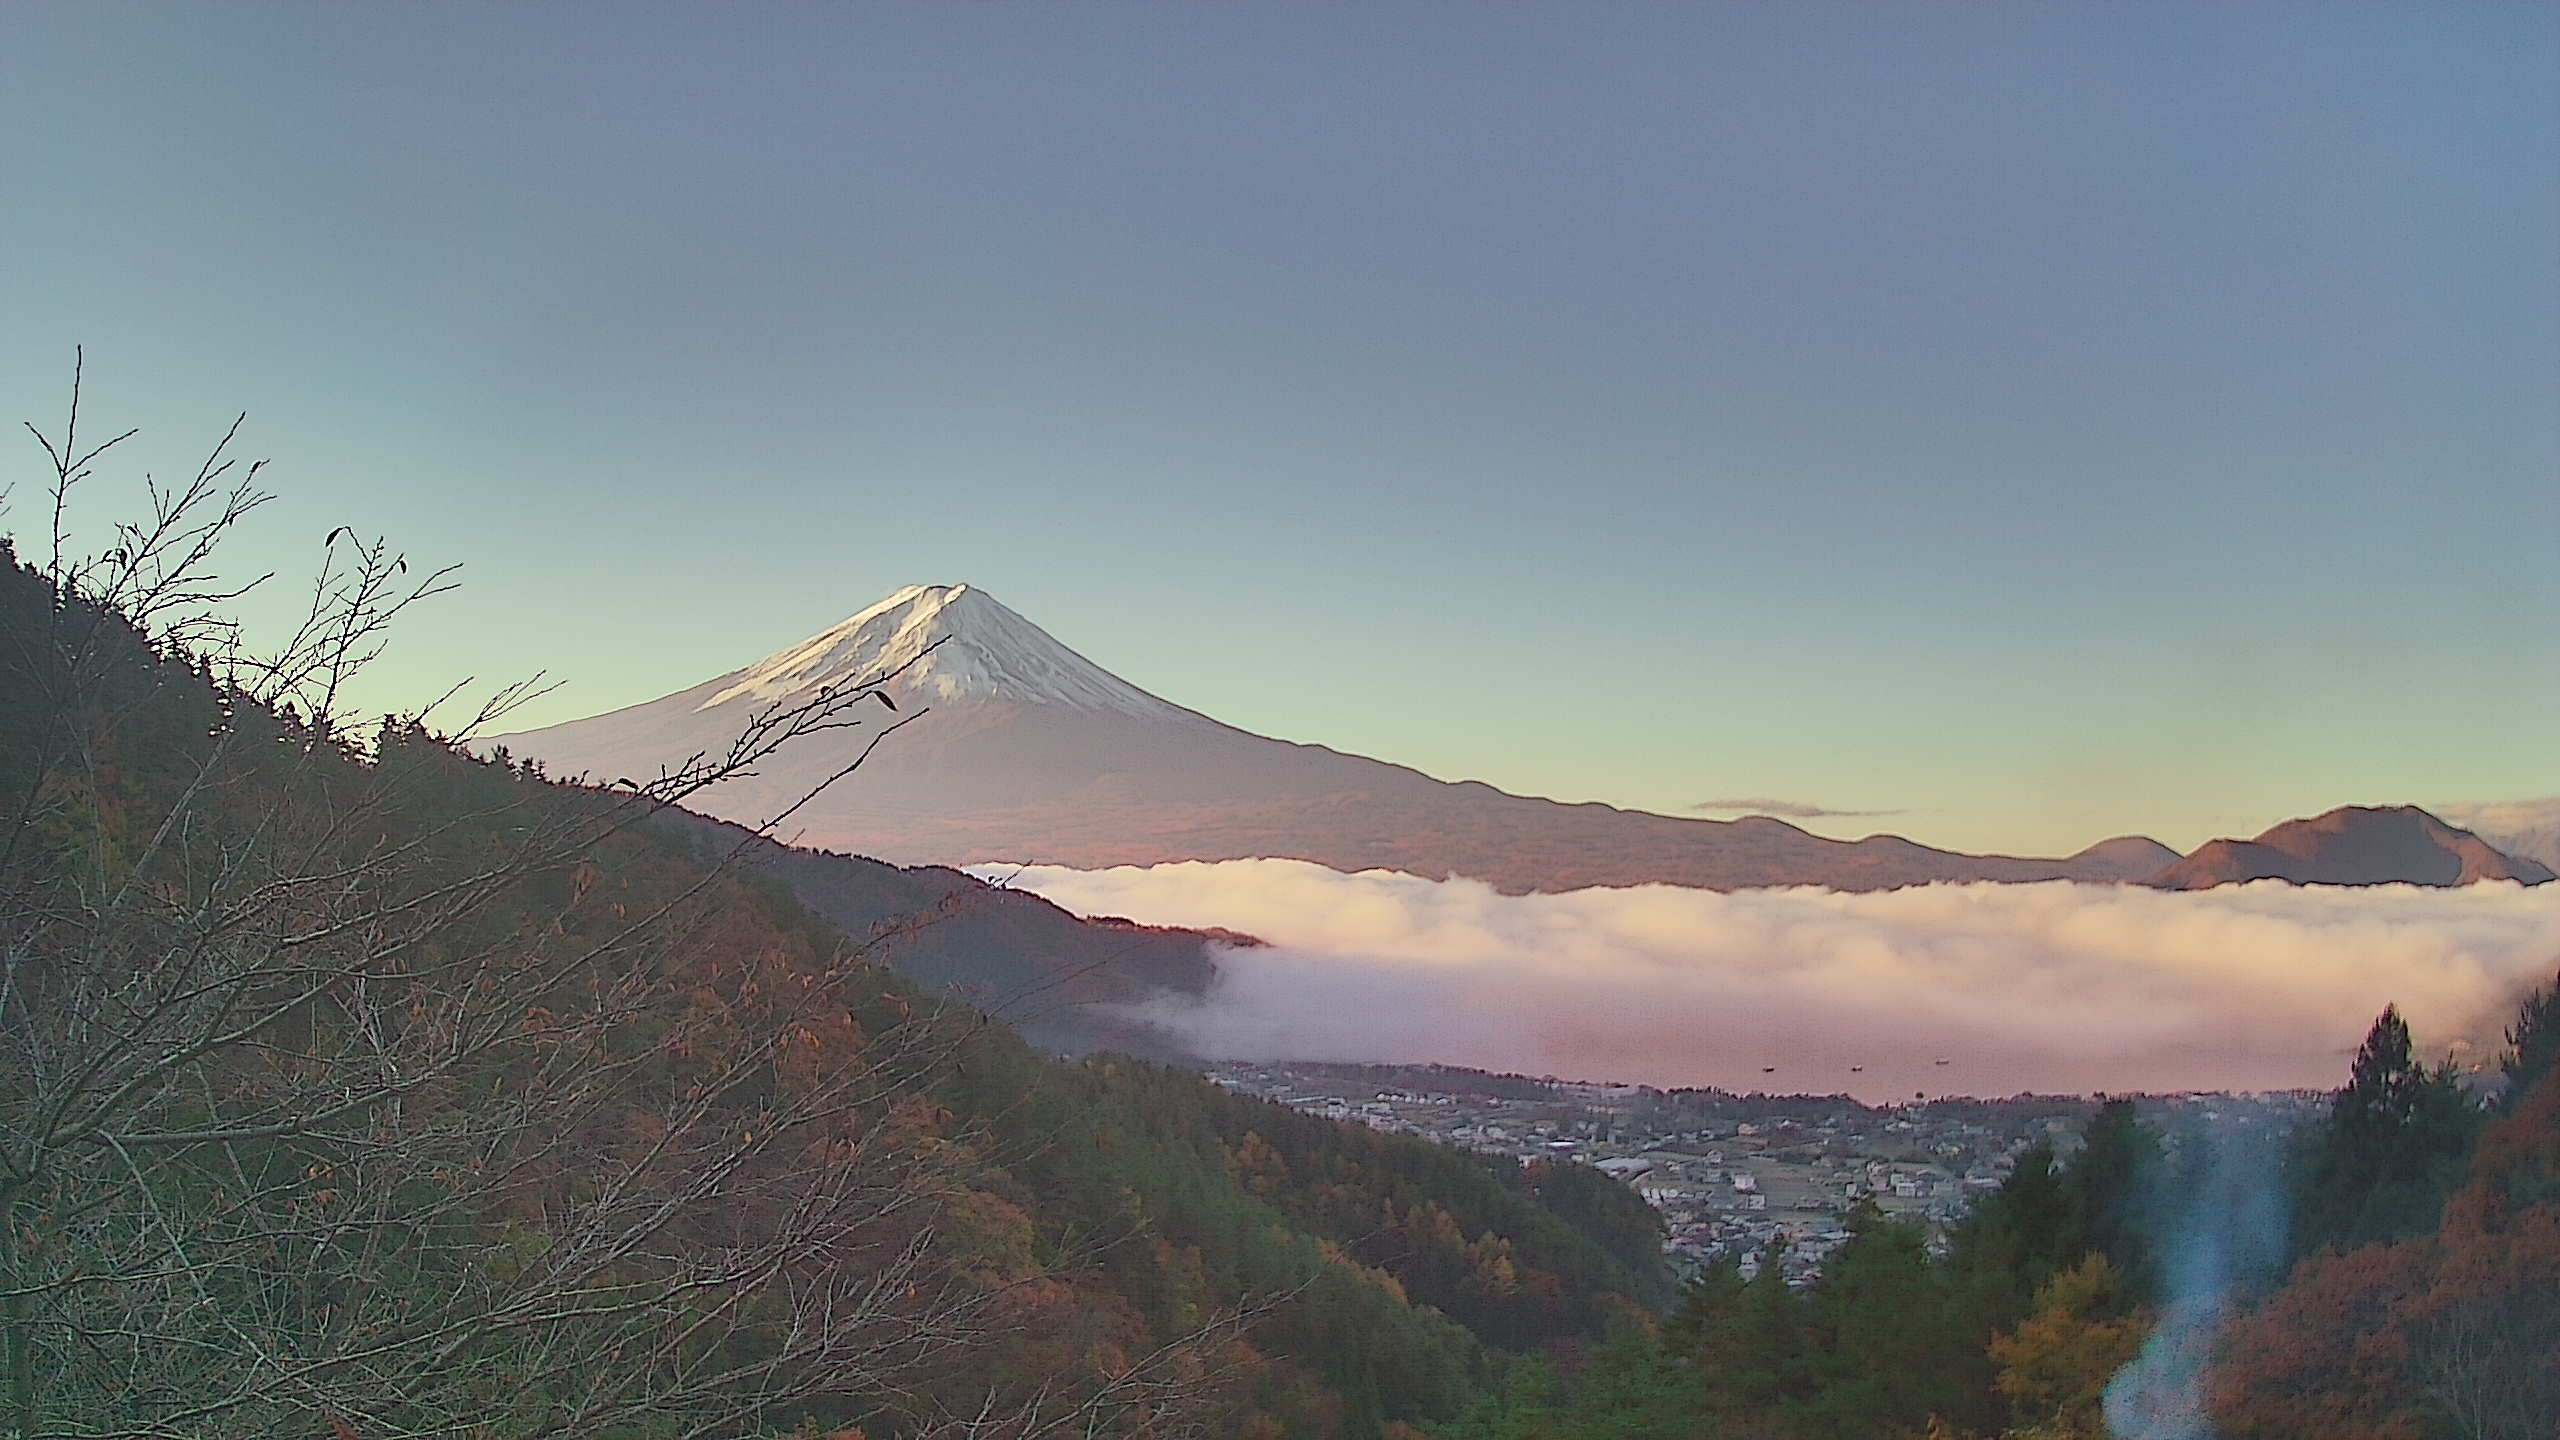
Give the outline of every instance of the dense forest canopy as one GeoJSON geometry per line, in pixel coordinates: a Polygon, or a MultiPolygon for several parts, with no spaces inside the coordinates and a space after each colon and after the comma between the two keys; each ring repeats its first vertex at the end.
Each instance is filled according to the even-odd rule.
{"type": "MultiPolygon", "coordinates": [[[[1725,1259],[1673,1286],[1654,1210],[1596,1167],[1482,1156],[1229,1093],[1184,1068],[1116,1052],[1063,1061],[950,992],[958,950],[885,944],[928,923],[833,877],[820,910],[756,834],[669,820],[686,797],[811,732],[884,735],[900,722],[861,685],[765,717],[729,752],[602,788],[558,784],[412,714],[356,725],[336,698],[403,610],[445,583],[341,530],[300,631],[260,653],[224,617],[217,545],[261,500],[219,449],[192,483],[161,491],[101,555],[0,556],[0,1429],[22,1436],[675,1437],[1175,1436],[1830,1440],[2226,1435],[2234,1440],[2520,1440],[2552,1434],[2560,1393],[2560,986],[2536,990],[2518,1009],[2495,1095],[2419,1058],[2396,1011],[2380,1016],[2323,1117],[2288,1138],[2157,1118],[2130,1100],[2046,1102],[2085,1131],[2067,1155],[2036,1147],[1942,1241],[1869,1207],[1814,1277],[1725,1259]]],[[[1359,1079],[1545,1097],[1552,1080],[1346,1066],[1359,1079]]],[[[46,444],[59,494],[96,461],[70,431],[46,444]]],[[[1197,984],[1183,948],[1148,937],[1152,983],[1197,984]]],[[[1710,1116],[1731,1096],[1646,1092],[1662,1114],[1710,1116]]],[[[1020,918],[970,931],[982,952],[1020,918]]],[[[1804,1096],[1809,1118],[1851,1102],[1804,1096]]]]}
{"type": "Polygon", "coordinates": [[[2539,1440],[2560,1423],[2560,1086],[2548,1081],[2557,981],[2522,1003],[2500,1099],[2485,1106],[2452,1070],[2416,1062],[2397,1012],[2381,1015],[2324,1116],[2288,1139],[2203,1123],[2161,1125],[2129,1099],[2101,1104],[2068,1160],[2034,1149],[1933,1256],[1919,1231],[1868,1211],[1811,1285],[1791,1289],[1773,1263],[1749,1276],[1722,1262],[1689,1281],[1664,1324],[1625,1329],[1579,1365],[1516,1364],[1499,1390],[1441,1433],[1448,1440],[1652,1440],[2002,1437],[2021,1440],[2539,1440]]]}
{"type": "MultiPolygon", "coordinates": [[[[402,611],[444,583],[341,531],[301,632],[260,654],[223,618],[218,543],[262,498],[219,449],[192,484],[161,492],[103,555],[0,558],[0,1219],[0,1429],[27,1436],[339,1436],[1172,1435],[1369,1436],[1454,1416],[1492,1381],[1503,1353],[1600,1336],[1664,1296],[1652,1212],[1605,1176],[1516,1166],[1303,1116],[1127,1056],[1053,1060],[983,1013],[897,973],[899,915],[821,918],[730,847],[651,819],[795,735],[896,726],[862,686],[766,718],[730,753],[597,790],[471,753],[419,715],[355,724],[335,698],[402,611]]],[[[70,433],[48,443],[58,488],[81,483],[96,459],[70,433]]]]}

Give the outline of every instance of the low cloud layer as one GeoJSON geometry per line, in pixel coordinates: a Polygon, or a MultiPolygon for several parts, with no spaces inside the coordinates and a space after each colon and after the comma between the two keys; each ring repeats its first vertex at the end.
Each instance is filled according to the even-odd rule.
{"type": "Polygon", "coordinates": [[[1695,802],[1686,808],[1694,812],[1713,814],[1754,814],[1788,819],[1861,818],[1889,816],[1904,813],[1900,810],[1861,810],[1829,808],[1815,803],[1763,797],[1710,800],[1695,802]]]}
{"type": "Polygon", "coordinates": [[[2186,894],[2073,883],[1944,885],[1865,895],[1803,890],[1721,893],[1656,886],[1513,898],[1469,880],[1439,882],[1381,871],[1349,876],[1300,861],[1258,860],[1085,871],[1040,866],[987,873],[1077,911],[1172,925],[1227,927],[1269,940],[1269,948],[1222,951],[1222,981],[1205,1003],[1155,1004],[1146,1013],[1213,1057],[1429,1061],[1579,1078],[1906,1098],[1913,1094],[2329,1087],[2339,1084],[2373,1015],[2396,1001],[2426,1044],[2491,1043],[2518,996],[2560,967],[2560,885],[2336,888],[2262,884],[2186,894]]]}

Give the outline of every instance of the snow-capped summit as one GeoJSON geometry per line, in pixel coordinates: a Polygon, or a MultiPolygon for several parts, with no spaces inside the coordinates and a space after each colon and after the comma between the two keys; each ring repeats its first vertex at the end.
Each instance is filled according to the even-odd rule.
{"type": "Polygon", "coordinates": [[[2063,860],[1959,855],[1885,835],[1848,843],[1816,836],[1771,818],[1711,821],[1513,795],[1476,781],[1452,783],[1376,759],[1250,733],[1157,697],[1106,672],[978,589],[952,585],[907,587],[833,627],[739,669],[627,708],[491,740],[560,776],[643,777],[725,749],[762,714],[831,686],[854,688],[890,675],[897,716],[859,705],[852,724],[799,737],[745,774],[691,798],[692,808],[750,825],[788,814],[792,841],[912,864],[1045,862],[1087,867],[1275,856],[1316,861],[1346,871],[1378,869],[1479,878],[1509,892],[1660,883],[1717,888],[1811,884],[1862,890],[1947,880],[2133,879],[2160,868],[2162,847],[2119,840],[2063,860]],[[866,762],[872,741],[893,724],[899,734],[866,762]]]}
{"type": "Polygon", "coordinates": [[[959,585],[908,585],[841,623],[724,677],[697,711],[743,703],[754,708],[805,696],[825,687],[859,686],[894,674],[893,691],[931,703],[991,699],[1167,719],[1188,713],[1104,671],[980,589],[959,585]]]}

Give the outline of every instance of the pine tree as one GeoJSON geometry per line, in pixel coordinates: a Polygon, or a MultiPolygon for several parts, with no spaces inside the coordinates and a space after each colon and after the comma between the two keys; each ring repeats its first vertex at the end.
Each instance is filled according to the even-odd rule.
{"type": "Polygon", "coordinates": [[[2505,1033],[2512,1050],[2502,1063],[2506,1084],[2500,1108],[2513,1112],[2537,1083],[2560,1066],[2560,979],[2551,984],[2540,988],[2526,998],[2513,1025],[2505,1033]]]}
{"type": "Polygon", "coordinates": [[[2088,1246],[2109,1260],[2117,1277],[2135,1299],[2148,1298],[2156,1277],[2152,1275],[2154,1242],[2153,1187],[2164,1156],[2160,1137],[2140,1121],[2133,1101],[2109,1098],[2086,1128],[2084,1146],[2066,1173],[2066,1188],[2074,1199],[2088,1246]]]}
{"type": "Polygon", "coordinates": [[[2386,1006],[2371,1028],[2356,1057],[2348,1084],[2333,1104],[2333,1124],[2352,1141],[2368,1147],[2386,1147],[2413,1114],[2425,1073],[2414,1057],[2410,1032],[2395,1006],[2386,1006]]]}
{"type": "Polygon", "coordinates": [[[2397,1239],[2433,1228],[2445,1198],[2455,1187],[2485,1118],[2457,1084],[2450,1067],[2430,1069],[2416,1059],[2407,1025],[2394,1006],[2381,1012],[2359,1051],[2347,1086],[2339,1092],[2325,1121],[2311,1129],[2299,1143],[2291,1165],[2297,1256],[2326,1247],[2346,1249],[2375,1241],[2397,1239]]]}

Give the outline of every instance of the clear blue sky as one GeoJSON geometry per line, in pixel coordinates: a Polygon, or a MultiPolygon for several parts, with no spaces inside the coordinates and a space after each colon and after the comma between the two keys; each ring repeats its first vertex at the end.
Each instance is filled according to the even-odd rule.
{"type": "Polygon", "coordinates": [[[82,343],[99,420],[146,426],[136,457],[168,471],[240,409],[282,495],[243,555],[300,570],[325,530],[347,520],[467,574],[373,676],[380,704],[419,700],[462,674],[560,676],[534,723],[636,702],[752,659],[912,581],[975,582],[1133,682],[1236,723],[1532,792],[1661,808],[1756,796],[1900,814],[1818,827],[2032,851],[2143,829],[2179,845],[2347,801],[2509,799],[2560,785],[2560,13],[2547,5],[406,5],[18,4],[0,22],[0,419],[52,417],[82,343]]]}

